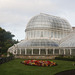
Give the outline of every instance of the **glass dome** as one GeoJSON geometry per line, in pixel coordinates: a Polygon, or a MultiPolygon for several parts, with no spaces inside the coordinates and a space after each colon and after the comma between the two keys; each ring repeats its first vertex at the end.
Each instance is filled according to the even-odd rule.
{"type": "Polygon", "coordinates": [[[31,28],[35,29],[33,28],[46,28],[44,29],[48,28],[53,29],[58,29],[67,30],[71,30],[72,28],[70,24],[65,20],[59,17],[45,14],[42,13],[38,15],[33,17],[28,23],[26,29],[26,30],[31,28]]]}
{"type": "Polygon", "coordinates": [[[30,40],[26,40],[21,42],[17,44],[17,47],[44,47],[42,46],[47,47],[58,47],[59,46],[58,43],[55,42],[51,40],[47,39],[34,39],[30,40]]]}
{"type": "Polygon", "coordinates": [[[26,30],[26,38],[28,39],[32,39],[36,38],[34,39],[46,38],[50,38],[55,40],[59,40],[63,38],[69,34],[72,30],[72,28],[70,24],[65,20],[59,17],[54,16],[41,13],[41,14],[38,15],[33,17],[28,23],[25,32],[26,30]]]}

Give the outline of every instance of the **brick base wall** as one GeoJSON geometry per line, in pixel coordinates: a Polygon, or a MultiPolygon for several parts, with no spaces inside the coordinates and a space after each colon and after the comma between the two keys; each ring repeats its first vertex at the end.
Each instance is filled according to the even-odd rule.
{"type": "Polygon", "coordinates": [[[15,56],[15,58],[19,58],[28,59],[56,59],[54,58],[59,56],[15,56]]]}

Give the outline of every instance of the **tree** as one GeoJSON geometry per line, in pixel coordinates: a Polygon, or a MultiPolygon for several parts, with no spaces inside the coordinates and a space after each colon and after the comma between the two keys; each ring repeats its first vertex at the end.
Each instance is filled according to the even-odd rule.
{"type": "Polygon", "coordinates": [[[8,32],[3,29],[0,27],[0,53],[6,53],[9,47],[10,47],[14,44],[19,42],[11,38],[15,37],[14,36],[14,35],[10,33],[12,32],[8,32]]]}

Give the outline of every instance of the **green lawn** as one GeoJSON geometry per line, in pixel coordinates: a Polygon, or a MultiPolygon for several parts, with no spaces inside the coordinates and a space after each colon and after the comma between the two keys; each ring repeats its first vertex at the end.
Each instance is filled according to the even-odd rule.
{"type": "Polygon", "coordinates": [[[49,67],[44,67],[34,66],[30,66],[19,63],[25,59],[15,59],[13,60],[12,60],[6,63],[0,65],[0,75],[53,75],[57,73],[62,71],[71,69],[75,69],[75,66],[73,66],[73,62],[72,61],[68,61],[56,60],[52,60],[58,64],[57,66],[49,67]]]}

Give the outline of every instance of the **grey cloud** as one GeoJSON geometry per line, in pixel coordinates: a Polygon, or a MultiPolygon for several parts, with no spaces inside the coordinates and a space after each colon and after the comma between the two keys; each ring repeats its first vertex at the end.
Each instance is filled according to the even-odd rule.
{"type": "Polygon", "coordinates": [[[75,17],[74,14],[75,16],[75,11],[74,9],[75,5],[75,1],[73,0],[0,0],[0,27],[1,27],[7,30],[7,31],[11,31],[15,36],[15,39],[19,39],[20,40],[25,38],[25,28],[29,20],[34,16],[40,13],[45,13],[58,16],[65,18],[70,22],[70,24],[74,26],[75,24],[75,20],[74,22],[75,17]]]}

